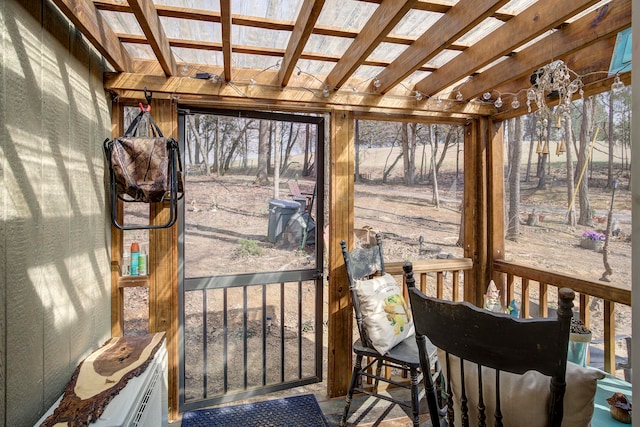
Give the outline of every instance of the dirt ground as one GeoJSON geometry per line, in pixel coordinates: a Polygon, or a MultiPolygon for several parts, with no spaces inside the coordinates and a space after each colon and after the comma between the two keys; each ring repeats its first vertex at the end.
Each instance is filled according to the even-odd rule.
{"type": "MultiPolygon", "coordinates": [[[[313,245],[308,245],[305,251],[268,242],[267,235],[269,217],[268,202],[273,196],[273,186],[254,186],[252,177],[228,175],[224,177],[188,177],[185,198],[186,213],[185,268],[187,277],[282,269],[312,268],[313,264],[313,245]],[[261,254],[246,254],[240,240],[254,241],[261,254]]],[[[384,184],[369,181],[356,184],[355,207],[355,228],[367,226],[382,233],[385,262],[434,258],[439,255],[461,257],[464,251],[457,246],[463,185],[445,174],[440,181],[440,207],[434,206],[431,186],[419,185],[410,188],[398,183],[384,184]]],[[[517,241],[506,241],[506,259],[535,267],[574,275],[597,281],[604,271],[603,254],[579,247],[580,237],[585,230],[605,231],[606,223],[598,222],[607,216],[612,194],[606,189],[601,175],[594,174],[590,191],[590,199],[594,214],[594,225],[570,227],[566,223],[566,186],[558,180],[544,190],[535,190],[532,184],[523,183],[520,215],[521,229],[517,241]],[[538,219],[536,225],[526,225],[530,213],[538,219]]],[[[613,270],[611,285],[631,288],[631,217],[629,184],[623,180],[616,193],[613,214],[619,233],[609,240],[609,262],[613,270]]],[[[202,297],[186,297],[185,311],[187,318],[185,337],[191,353],[187,355],[187,364],[194,366],[194,371],[187,370],[187,380],[194,390],[201,386],[198,379],[202,361],[202,297]]],[[[127,328],[131,333],[145,329],[147,296],[144,290],[128,290],[127,305],[127,328]]],[[[631,335],[631,307],[616,307],[616,335],[631,335]]],[[[595,340],[602,338],[602,300],[593,300],[591,304],[593,336],[595,340]]],[[[218,341],[220,330],[215,325],[220,320],[210,316],[207,322],[212,325],[208,333],[211,343],[218,341]]],[[[294,313],[283,319],[286,328],[294,328],[297,319],[294,313]]],[[[285,180],[280,186],[280,199],[291,199],[285,180]]],[[[313,328],[305,328],[305,343],[312,346],[313,328]]],[[[618,355],[626,356],[624,342],[619,341],[618,355]]],[[[252,338],[261,340],[258,323],[252,334],[252,338]]],[[[300,188],[311,188],[312,182],[300,180],[300,188]]],[[[219,310],[207,303],[210,314],[219,310]]],[[[278,349],[277,343],[269,343],[269,348],[278,349]]]]}

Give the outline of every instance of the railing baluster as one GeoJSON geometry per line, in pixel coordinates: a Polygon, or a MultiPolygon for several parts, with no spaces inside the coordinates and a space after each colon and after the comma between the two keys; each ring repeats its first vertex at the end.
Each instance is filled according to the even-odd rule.
{"type": "Polygon", "coordinates": [[[224,288],[223,291],[223,368],[223,391],[225,394],[228,390],[228,295],[227,288],[224,288]]]}
{"type": "Polygon", "coordinates": [[[459,301],[459,292],[460,274],[459,270],[455,270],[456,271],[453,271],[452,283],[453,281],[452,300],[455,301],[459,301]]]}
{"type": "Polygon", "coordinates": [[[615,375],[616,368],[615,353],[615,303],[611,301],[605,300],[604,303],[603,315],[604,321],[604,367],[605,371],[615,375]]]}
{"type": "Polygon", "coordinates": [[[421,273],[420,276],[420,287],[421,291],[425,294],[427,293],[427,273],[421,273]]]}
{"type": "Polygon", "coordinates": [[[298,378],[302,378],[302,334],[303,330],[302,313],[302,282],[298,280],[298,378]]]}
{"type": "Polygon", "coordinates": [[[436,286],[436,294],[437,298],[442,299],[443,297],[444,277],[444,275],[442,271],[438,271],[436,274],[436,281],[437,279],[436,286]]]}
{"type": "MultiPolygon", "coordinates": [[[[208,340],[204,338],[203,343],[203,398],[207,398],[208,396],[208,340]]],[[[203,338],[208,336],[207,323],[207,290],[202,290],[203,295],[202,299],[203,303],[203,338]]]]}
{"type": "Polygon", "coordinates": [[[248,385],[248,345],[247,341],[248,319],[248,311],[247,290],[247,286],[243,286],[243,373],[244,377],[243,379],[244,385],[244,389],[247,389],[248,385]]]}
{"type": "Polygon", "coordinates": [[[580,319],[584,324],[588,328],[590,328],[590,309],[589,311],[590,298],[588,294],[581,293],[579,297],[580,305],[580,319]]]}
{"type": "Polygon", "coordinates": [[[263,284],[262,287],[262,337],[263,335],[262,344],[262,386],[266,385],[266,376],[267,368],[266,364],[267,360],[266,354],[267,348],[267,328],[268,316],[266,310],[267,306],[266,301],[267,296],[266,289],[267,285],[263,284]]]}
{"type": "Polygon", "coordinates": [[[280,341],[281,373],[281,377],[280,381],[284,383],[285,373],[285,328],[284,330],[285,322],[285,286],[284,282],[281,282],[280,295],[280,341]]]}
{"type": "Polygon", "coordinates": [[[548,284],[540,282],[539,285],[539,317],[545,318],[548,317],[548,284]]]}
{"type": "Polygon", "coordinates": [[[528,278],[522,278],[522,290],[521,313],[521,318],[529,318],[531,314],[530,305],[530,282],[528,278]]]}
{"type": "Polygon", "coordinates": [[[514,282],[515,276],[512,274],[507,274],[507,279],[506,283],[507,289],[507,301],[504,303],[507,307],[510,303],[515,297],[515,289],[514,282]]]}

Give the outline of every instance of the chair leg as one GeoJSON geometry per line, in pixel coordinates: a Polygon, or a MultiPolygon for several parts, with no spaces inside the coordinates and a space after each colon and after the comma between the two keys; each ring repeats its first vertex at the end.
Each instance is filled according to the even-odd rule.
{"type": "Polygon", "coordinates": [[[353,369],[351,381],[345,401],[345,406],[342,417],[340,421],[340,426],[342,427],[346,426],[346,422],[347,418],[354,392],[358,379],[362,364],[363,355],[357,355],[356,358],[355,364],[353,369]]]}
{"type": "Polygon", "coordinates": [[[418,372],[416,368],[410,368],[411,386],[411,401],[413,421],[413,427],[419,427],[419,389],[418,372]]]}

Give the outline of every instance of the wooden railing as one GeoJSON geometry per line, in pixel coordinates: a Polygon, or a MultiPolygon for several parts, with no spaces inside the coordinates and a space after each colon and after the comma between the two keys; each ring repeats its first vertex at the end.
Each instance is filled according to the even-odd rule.
{"type": "Polygon", "coordinates": [[[580,314],[580,318],[588,328],[592,328],[590,307],[592,298],[599,298],[603,300],[603,325],[604,359],[604,370],[615,375],[616,367],[616,333],[615,310],[616,303],[631,307],[631,290],[623,288],[607,283],[587,280],[573,276],[534,268],[526,265],[499,260],[493,262],[493,271],[504,274],[506,290],[506,297],[504,302],[513,300],[517,293],[521,299],[521,317],[527,318],[532,316],[531,304],[532,298],[532,293],[537,293],[539,309],[537,315],[539,317],[548,317],[549,297],[556,298],[558,288],[567,287],[575,291],[579,298],[573,303],[580,314]],[[556,294],[550,294],[549,287],[556,288],[556,294]]]}
{"type": "MultiPolygon", "coordinates": [[[[601,282],[587,280],[567,274],[563,274],[497,259],[493,264],[493,271],[498,275],[502,274],[505,288],[502,293],[505,307],[513,298],[520,301],[520,318],[547,317],[551,306],[557,301],[557,289],[564,287],[572,288],[578,297],[574,302],[575,309],[586,326],[591,329],[592,318],[590,308],[592,299],[603,299],[603,324],[602,331],[604,347],[604,370],[615,375],[616,367],[616,331],[615,310],[616,304],[631,306],[631,290],[601,282]]],[[[425,294],[453,301],[461,301],[464,297],[464,271],[473,269],[473,261],[468,258],[417,261],[412,262],[417,284],[425,294]]],[[[403,262],[386,263],[385,268],[388,273],[400,279],[403,275],[403,262]]]]}
{"type": "MultiPolygon", "coordinates": [[[[473,263],[471,259],[467,258],[455,258],[453,259],[441,259],[418,261],[412,262],[414,275],[416,279],[416,284],[423,293],[442,299],[457,301],[463,300],[464,294],[463,271],[473,269],[473,263]],[[429,273],[435,276],[435,281],[427,279],[429,273]]],[[[402,277],[404,273],[402,267],[405,263],[399,262],[385,263],[385,269],[387,273],[397,277],[402,277]]],[[[404,286],[405,297],[408,301],[408,295],[406,286],[404,286]]]]}

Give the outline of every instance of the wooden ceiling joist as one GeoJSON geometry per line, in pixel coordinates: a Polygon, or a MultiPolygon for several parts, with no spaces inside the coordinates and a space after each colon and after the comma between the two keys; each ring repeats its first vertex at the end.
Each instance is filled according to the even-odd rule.
{"type": "MultiPolygon", "coordinates": [[[[399,96],[382,96],[372,93],[354,93],[348,90],[332,92],[328,98],[323,97],[321,89],[298,86],[288,86],[284,88],[277,85],[257,85],[227,83],[183,77],[172,77],[157,75],[126,73],[106,73],[104,83],[105,89],[115,91],[143,91],[145,87],[155,93],[167,93],[178,97],[185,96],[208,96],[214,99],[218,97],[248,101],[277,103],[282,102],[298,102],[323,108],[339,106],[342,108],[349,107],[385,109],[403,111],[437,112],[453,117],[461,118],[492,114],[495,110],[493,105],[474,103],[445,102],[441,104],[433,100],[416,101],[413,97],[399,96]]],[[[269,70],[262,73],[269,80],[276,82],[278,72],[269,70]]],[[[239,81],[248,81],[252,73],[246,69],[238,77],[239,81]]],[[[293,83],[302,84],[300,80],[293,83]]]]}
{"type": "Polygon", "coordinates": [[[133,63],[131,57],[103,17],[97,13],[95,6],[88,0],[53,0],[56,5],[85,36],[107,60],[116,71],[129,72],[133,70],[133,63]]]}
{"type": "Polygon", "coordinates": [[[507,2],[507,0],[461,0],[444,15],[409,47],[403,52],[387,67],[377,76],[380,85],[377,90],[381,93],[386,93],[395,86],[429,60],[445,49],[460,37],[486,18],[507,2]]]}
{"type": "Polygon", "coordinates": [[[144,0],[129,0],[128,2],[137,20],[149,42],[165,74],[169,76],[177,74],[177,68],[175,59],[171,50],[157,12],[152,2],[144,0]]]}
{"type": "Polygon", "coordinates": [[[531,40],[549,30],[561,24],[567,19],[599,1],[600,0],[576,0],[559,2],[555,0],[539,0],[527,9],[485,37],[480,41],[447,63],[415,85],[415,89],[430,96],[436,94],[456,82],[512,51],[517,47],[531,40]]]}
{"type": "MultiPolygon", "coordinates": [[[[447,0],[443,1],[444,0],[435,1],[437,0],[420,0],[414,5],[413,9],[418,10],[430,12],[441,13],[445,14],[453,7],[451,1],[447,0]]],[[[498,12],[496,11],[490,16],[496,19],[503,21],[507,21],[515,16],[514,14],[506,12],[498,12]]],[[[359,0],[374,3],[381,3],[383,0],[359,0]]]]}
{"type": "Polygon", "coordinates": [[[281,86],[287,85],[296,65],[311,34],[326,0],[304,0],[299,14],[289,39],[287,47],[282,60],[278,79],[281,86]]]}
{"type": "Polygon", "coordinates": [[[231,7],[230,0],[220,0],[222,37],[222,46],[224,70],[223,77],[225,81],[231,81],[231,67],[232,59],[231,55],[232,51],[232,41],[231,30],[232,26],[231,13],[231,7]]]}
{"type": "MultiPolygon", "coordinates": [[[[612,2],[602,6],[570,24],[565,25],[556,32],[515,54],[485,71],[475,76],[460,88],[465,99],[474,99],[489,89],[524,76],[531,76],[531,69],[536,69],[550,62],[550,58],[567,55],[591,45],[603,39],[608,38],[631,26],[631,3],[627,0],[612,0],[612,2]]],[[[498,95],[494,93],[494,98],[498,95]]]]}
{"type": "Polygon", "coordinates": [[[330,72],[325,81],[330,88],[337,88],[341,87],[379,44],[385,36],[389,33],[411,8],[415,4],[417,0],[384,0],[376,9],[356,38],[348,47],[342,58],[330,72]]]}

